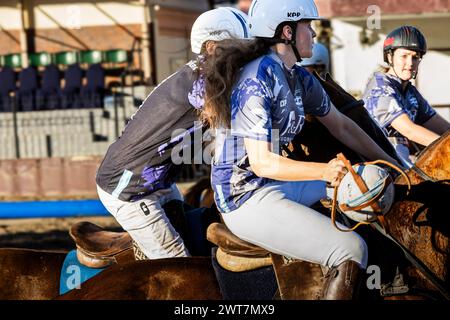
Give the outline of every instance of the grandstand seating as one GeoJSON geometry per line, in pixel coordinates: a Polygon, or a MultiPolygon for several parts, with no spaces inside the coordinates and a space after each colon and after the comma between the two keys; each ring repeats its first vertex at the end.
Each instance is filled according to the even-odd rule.
{"type": "Polygon", "coordinates": [[[0,111],[8,112],[12,112],[12,106],[10,97],[10,93],[16,91],[16,75],[11,67],[5,66],[0,71],[0,111]]]}
{"type": "Polygon", "coordinates": [[[12,110],[9,94],[16,91],[17,99],[17,111],[23,111],[86,108],[101,108],[103,104],[103,99],[110,87],[125,85],[124,77],[127,73],[131,61],[131,52],[121,49],[102,51],[97,50],[73,51],[67,51],[50,54],[46,52],[30,53],[28,57],[29,67],[22,69],[22,58],[20,53],[8,54],[0,57],[0,112],[7,112],[12,110]]]}
{"type": "Polygon", "coordinates": [[[17,93],[18,101],[18,111],[31,111],[39,109],[41,105],[37,105],[38,83],[38,74],[36,68],[33,66],[29,66],[29,67],[22,69],[19,74],[19,81],[20,85],[18,89],[18,95],[17,93]]]}
{"type": "Polygon", "coordinates": [[[61,97],[60,76],[60,72],[58,68],[55,64],[50,64],[45,67],[42,75],[41,94],[40,96],[42,100],[42,107],[48,110],[61,109],[61,97]]]}

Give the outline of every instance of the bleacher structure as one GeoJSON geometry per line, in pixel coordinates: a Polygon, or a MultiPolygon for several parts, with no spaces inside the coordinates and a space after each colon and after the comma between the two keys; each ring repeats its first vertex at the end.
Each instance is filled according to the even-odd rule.
{"type": "MultiPolygon", "coordinates": [[[[18,142],[20,158],[35,158],[95,155],[104,155],[108,147],[119,135],[130,116],[137,110],[136,97],[126,96],[122,98],[108,95],[104,100],[104,108],[71,109],[63,110],[50,110],[23,112],[17,112],[15,121],[13,112],[6,112],[0,113],[0,159],[12,159],[17,158],[16,139],[18,142]],[[14,120],[17,124],[17,134],[14,129],[14,120]]],[[[144,87],[138,87],[133,90],[141,97],[145,95],[148,88],[144,87]]]]}

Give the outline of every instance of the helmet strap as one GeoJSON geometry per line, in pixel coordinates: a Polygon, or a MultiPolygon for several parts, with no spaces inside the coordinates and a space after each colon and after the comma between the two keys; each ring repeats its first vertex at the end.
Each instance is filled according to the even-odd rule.
{"type": "Polygon", "coordinates": [[[303,60],[302,59],[298,50],[295,44],[297,42],[293,41],[295,42],[291,42],[291,46],[294,53],[296,57],[297,62],[299,63],[303,60]]]}
{"type": "Polygon", "coordinates": [[[290,41],[289,42],[291,46],[297,61],[299,64],[302,60],[302,59],[298,50],[296,46],[296,38],[297,24],[294,25],[296,26],[291,25],[292,32],[292,36],[290,41]]]}

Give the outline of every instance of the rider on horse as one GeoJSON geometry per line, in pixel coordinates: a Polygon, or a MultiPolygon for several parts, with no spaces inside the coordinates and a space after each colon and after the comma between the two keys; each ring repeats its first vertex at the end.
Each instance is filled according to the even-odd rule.
{"type": "Polygon", "coordinates": [[[270,0],[253,0],[249,13],[250,32],[256,39],[246,42],[234,40],[226,40],[217,45],[216,54],[205,65],[206,93],[207,99],[202,114],[212,127],[217,129],[215,154],[213,159],[211,179],[217,206],[227,227],[240,238],[277,254],[316,263],[332,268],[332,275],[327,280],[324,299],[351,299],[362,270],[367,267],[367,247],[363,239],[354,232],[343,233],[335,230],[329,218],[309,207],[326,195],[326,183],[336,187],[346,172],[342,160],[334,159],[327,163],[317,163],[297,161],[281,156],[280,145],[288,144],[302,129],[306,113],[315,116],[339,140],[369,159],[384,159],[393,163],[398,163],[386,154],[380,147],[351,120],[337,111],[317,79],[296,63],[312,55],[313,39],[316,35],[310,21],[320,19],[314,0],[280,0],[275,4],[270,0]]]}
{"type": "Polygon", "coordinates": [[[429,145],[450,128],[450,124],[438,114],[423,97],[410,81],[416,78],[420,62],[428,49],[424,35],[416,28],[412,26],[402,26],[389,33],[384,42],[384,61],[390,66],[386,73],[376,72],[368,84],[363,97],[367,109],[378,123],[385,131],[398,153],[402,158],[407,166],[412,166],[409,156],[409,140],[425,146],[429,145]]]}
{"type": "Polygon", "coordinates": [[[173,164],[171,156],[172,151],[183,139],[184,135],[191,135],[203,129],[198,119],[198,110],[202,108],[204,103],[204,81],[202,66],[214,53],[214,46],[225,38],[247,38],[248,33],[245,13],[233,8],[219,8],[202,13],[194,23],[191,35],[192,52],[197,55],[197,59],[191,61],[156,87],[149,95],[128,123],[119,139],[110,146],[98,170],[96,178],[99,198],[107,209],[130,235],[145,255],[151,259],[190,256],[183,240],[171,224],[162,206],[171,200],[183,200],[175,184],[175,180],[182,166],[173,164]],[[184,134],[173,136],[173,131],[181,128],[184,134]]]}
{"type": "Polygon", "coordinates": [[[316,71],[323,79],[325,76],[329,71],[329,67],[330,61],[329,54],[328,50],[326,46],[318,42],[313,44],[312,57],[308,58],[303,58],[300,65],[310,72],[316,71]]]}

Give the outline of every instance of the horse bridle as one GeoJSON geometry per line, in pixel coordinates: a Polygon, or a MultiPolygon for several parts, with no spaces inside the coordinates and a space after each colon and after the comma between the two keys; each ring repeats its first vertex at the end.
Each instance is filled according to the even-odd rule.
{"type": "Polygon", "coordinates": [[[421,169],[415,165],[414,164],[411,168],[411,170],[412,170],[420,176],[423,180],[428,181],[434,182],[438,182],[439,181],[431,177],[427,174],[421,169]]]}

